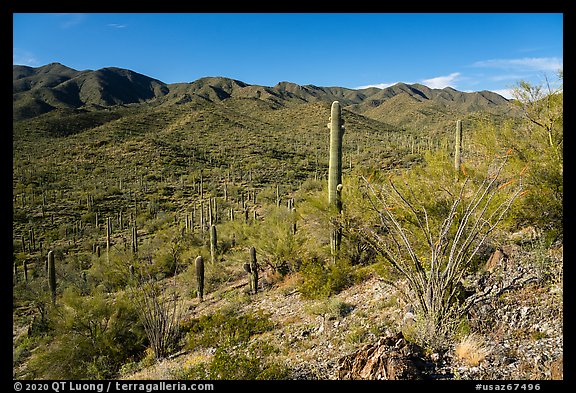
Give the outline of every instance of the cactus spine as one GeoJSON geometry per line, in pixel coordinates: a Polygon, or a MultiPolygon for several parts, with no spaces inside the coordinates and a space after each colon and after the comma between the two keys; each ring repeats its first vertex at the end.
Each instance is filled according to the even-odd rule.
{"type": "MultiPolygon", "coordinates": [[[[328,186],[328,201],[331,209],[335,209],[339,214],[342,210],[341,192],[342,188],[342,141],[344,133],[344,121],[341,115],[341,108],[338,101],[333,101],[331,109],[330,123],[327,124],[330,131],[330,154],[329,163],[328,186]]],[[[335,225],[332,230],[331,239],[331,250],[333,261],[335,261],[337,251],[339,250],[341,239],[341,230],[335,225]]]]}
{"type": "Polygon", "coordinates": [[[197,295],[201,303],[203,301],[204,291],[204,263],[203,258],[202,256],[198,256],[195,261],[195,265],[197,284],[197,295]]]}
{"type": "Polygon", "coordinates": [[[462,145],[462,121],[457,119],[456,123],[455,144],[454,165],[455,173],[455,177],[457,180],[460,169],[462,161],[461,155],[462,145]]]}
{"type": "Polygon", "coordinates": [[[54,251],[50,250],[47,257],[48,263],[48,276],[49,288],[51,293],[51,297],[53,305],[55,305],[56,299],[56,286],[57,284],[56,279],[56,275],[54,257],[54,251]]]}
{"type": "Polygon", "coordinates": [[[216,227],[217,226],[213,225],[210,228],[210,250],[212,263],[216,263],[217,240],[217,232],[216,227]]]}

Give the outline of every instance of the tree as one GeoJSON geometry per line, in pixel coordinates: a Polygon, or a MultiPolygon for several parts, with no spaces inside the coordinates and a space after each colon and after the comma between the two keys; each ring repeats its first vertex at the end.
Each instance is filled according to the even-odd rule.
{"type": "Polygon", "coordinates": [[[537,139],[544,140],[548,148],[552,151],[555,158],[562,166],[563,126],[563,73],[561,70],[558,75],[559,85],[553,87],[547,76],[545,76],[545,85],[534,85],[526,81],[519,81],[517,86],[512,91],[512,95],[516,100],[516,104],[521,108],[525,118],[529,121],[532,127],[528,128],[537,139]]]}

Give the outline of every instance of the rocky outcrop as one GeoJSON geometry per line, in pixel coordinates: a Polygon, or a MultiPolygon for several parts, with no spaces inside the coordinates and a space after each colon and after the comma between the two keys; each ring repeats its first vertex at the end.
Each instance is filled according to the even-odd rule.
{"type": "Polygon", "coordinates": [[[338,362],[338,379],[348,379],[357,380],[361,379],[374,380],[409,380],[424,379],[426,369],[430,368],[429,364],[423,357],[421,348],[414,344],[407,342],[402,335],[402,333],[392,335],[388,335],[379,339],[375,343],[366,345],[357,351],[349,355],[340,358],[338,362]]]}

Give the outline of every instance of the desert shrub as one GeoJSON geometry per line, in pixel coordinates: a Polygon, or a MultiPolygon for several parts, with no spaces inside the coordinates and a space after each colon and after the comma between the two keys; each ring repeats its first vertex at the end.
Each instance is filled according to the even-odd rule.
{"type": "Polygon", "coordinates": [[[253,243],[252,244],[263,258],[259,258],[259,263],[270,266],[273,270],[283,275],[295,270],[300,260],[300,256],[302,253],[302,246],[305,241],[305,235],[297,231],[293,233],[293,224],[298,218],[296,213],[283,206],[277,207],[272,205],[264,213],[264,220],[256,225],[251,226],[248,230],[249,235],[253,243]]]}
{"type": "Polygon", "coordinates": [[[193,319],[182,326],[183,330],[187,331],[187,347],[191,349],[202,347],[204,348],[238,344],[247,342],[253,336],[270,330],[274,327],[274,323],[264,313],[250,314],[241,314],[231,308],[219,310],[213,313],[193,319]]]}
{"type": "Polygon", "coordinates": [[[456,358],[462,362],[470,366],[478,366],[486,357],[489,353],[489,350],[486,346],[481,337],[476,334],[471,334],[462,338],[455,348],[454,353],[456,358]]]}
{"type": "Polygon", "coordinates": [[[271,358],[276,351],[274,347],[264,343],[259,342],[247,348],[245,346],[235,347],[225,346],[217,348],[211,360],[193,365],[180,370],[175,373],[175,378],[180,379],[203,380],[207,379],[216,380],[273,380],[288,379],[290,376],[290,369],[285,365],[271,358]]]}
{"type": "Polygon", "coordinates": [[[353,269],[347,260],[341,259],[337,259],[335,263],[330,262],[326,262],[318,258],[313,258],[304,260],[299,270],[302,278],[302,282],[299,287],[300,293],[306,298],[310,299],[327,298],[339,292],[355,283],[356,279],[353,269]]]}
{"type": "Polygon", "coordinates": [[[125,361],[140,355],[145,347],[145,338],[135,310],[122,296],[111,297],[99,291],[90,296],[80,296],[78,291],[69,287],[63,294],[60,306],[52,311],[50,316],[54,329],[50,336],[45,337],[43,345],[39,345],[30,359],[27,369],[32,379],[112,379],[125,361]]]}

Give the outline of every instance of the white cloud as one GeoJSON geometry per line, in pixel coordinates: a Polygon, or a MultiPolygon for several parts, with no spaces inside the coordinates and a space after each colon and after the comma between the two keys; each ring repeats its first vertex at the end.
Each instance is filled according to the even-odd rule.
{"type": "Polygon", "coordinates": [[[475,67],[494,68],[521,71],[550,71],[555,72],[563,68],[563,61],[561,58],[553,57],[544,57],[534,58],[523,57],[525,58],[511,59],[493,59],[478,61],[471,65],[475,67]]]}
{"type": "Polygon", "coordinates": [[[28,51],[17,48],[13,48],[13,64],[18,65],[34,66],[38,66],[39,62],[33,53],[28,51]]]}
{"type": "Polygon", "coordinates": [[[354,89],[365,89],[374,87],[375,88],[384,89],[391,86],[399,82],[394,82],[392,83],[382,83],[367,85],[355,87],[354,89]]]}
{"type": "Polygon", "coordinates": [[[108,28],[109,27],[120,29],[128,27],[126,26],[128,25],[113,23],[107,24],[108,28]]]}
{"type": "Polygon", "coordinates": [[[59,14],[55,14],[61,19],[59,24],[60,28],[64,29],[68,29],[78,25],[82,23],[85,19],[87,15],[80,13],[63,13],[59,14]]]}
{"type": "Polygon", "coordinates": [[[399,82],[384,83],[380,83],[367,85],[355,87],[352,89],[365,89],[374,87],[375,88],[384,89],[390,87],[399,83],[404,83],[409,85],[414,83],[416,82],[405,81],[401,81],[403,82],[397,81],[399,82]]]}
{"type": "Polygon", "coordinates": [[[491,91],[500,95],[506,98],[507,99],[512,99],[514,98],[512,94],[512,89],[493,89],[489,91],[491,91]]]}
{"type": "Polygon", "coordinates": [[[446,76],[441,76],[422,80],[422,84],[434,89],[439,89],[444,88],[450,86],[454,87],[453,82],[459,78],[461,74],[457,71],[446,76]]]}

